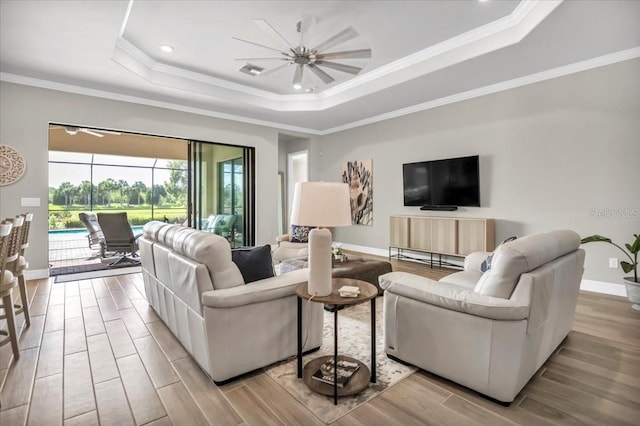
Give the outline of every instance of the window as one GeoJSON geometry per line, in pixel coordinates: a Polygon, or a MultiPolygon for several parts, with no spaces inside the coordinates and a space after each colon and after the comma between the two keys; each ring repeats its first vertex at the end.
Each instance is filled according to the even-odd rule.
{"type": "Polygon", "coordinates": [[[224,214],[241,215],[243,212],[243,163],[242,157],[229,160],[218,163],[218,169],[220,174],[219,178],[218,199],[218,214],[224,214]]]}
{"type": "Polygon", "coordinates": [[[127,211],[129,220],[134,225],[142,225],[151,220],[162,220],[180,224],[187,218],[186,200],[187,196],[186,161],[179,160],[50,151],[49,156],[49,229],[82,228],[78,215],[81,211],[127,211]]]}

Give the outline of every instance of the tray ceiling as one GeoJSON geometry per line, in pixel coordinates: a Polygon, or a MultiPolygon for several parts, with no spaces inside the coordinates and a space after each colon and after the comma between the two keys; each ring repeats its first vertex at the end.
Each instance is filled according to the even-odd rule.
{"type": "Polygon", "coordinates": [[[149,104],[319,134],[326,133],[482,94],[640,56],[640,2],[630,1],[420,1],[209,1],[134,1],[37,1],[0,3],[0,68],[2,80],[149,104]],[[336,81],[326,84],[308,72],[303,75],[306,92],[293,89],[294,65],[256,77],[238,71],[247,61],[268,71],[280,62],[263,60],[240,61],[236,58],[268,57],[279,53],[233,39],[235,37],[282,49],[283,42],[254,23],[254,19],[264,20],[295,46],[298,42],[297,21],[314,19],[305,40],[313,46],[351,26],[359,35],[328,50],[372,49],[371,59],[335,59],[341,63],[363,68],[356,76],[336,69],[325,69],[336,81]],[[162,52],[161,45],[173,46],[173,52],[162,52]]]}

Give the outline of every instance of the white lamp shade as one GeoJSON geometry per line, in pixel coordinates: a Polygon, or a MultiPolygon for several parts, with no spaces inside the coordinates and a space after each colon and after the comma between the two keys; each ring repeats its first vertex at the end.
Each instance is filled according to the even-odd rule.
{"type": "Polygon", "coordinates": [[[352,224],[350,203],[349,188],[346,183],[324,182],[301,182],[296,184],[294,193],[291,218],[291,224],[302,226],[329,227],[348,226],[352,224]]]}

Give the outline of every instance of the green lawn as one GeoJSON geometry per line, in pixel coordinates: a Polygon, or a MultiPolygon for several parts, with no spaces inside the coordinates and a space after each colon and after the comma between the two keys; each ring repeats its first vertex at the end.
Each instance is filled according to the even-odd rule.
{"type": "MultiPolygon", "coordinates": [[[[93,212],[126,212],[130,223],[133,225],[141,225],[151,220],[164,220],[165,216],[172,223],[182,223],[186,217],[186,208],[178,206],[161,206],[153,208],[153,218],[152,213],[151,206],[147,205],[135,206],[122,206],[112,205],[110,206],[94,206],[93,212]]],[[[89,211],[83,206],[78,206],[74,205],[69,207],[49,204],[49,229],[82,228],[83,226],[79,219],[79,213],[89,211]]]]}

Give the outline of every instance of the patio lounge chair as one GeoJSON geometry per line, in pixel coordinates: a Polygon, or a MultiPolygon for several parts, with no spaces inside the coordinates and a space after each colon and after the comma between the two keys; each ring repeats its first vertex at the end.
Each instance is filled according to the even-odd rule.
{"type": "Polygon", "coordinates": [[[124,262],[139,264],[137,239],[143,234],[134,235],[131,227],[128,221],[126,212],[121,212],[117,213],[97,213],[98,222],[104,237],[100,244],[102,249],[102,256],[104,259],[106,252],[113,252],[120,257],[109,265],[115,265],[124,262]]]}
{"type": "Polygon", "coordinates": [[[91,212],[80,212],[79,215],[79,219],[85,227],[89,233],[87,236],[89,248],[93,250],[101,249],[101,250],[89,259],[98,257],[102,255],[101,242],[104,238],[104,236],[99,224],[97,218],[95,214],[91,212]]]}

